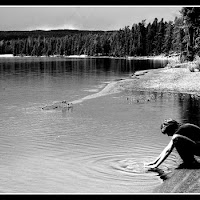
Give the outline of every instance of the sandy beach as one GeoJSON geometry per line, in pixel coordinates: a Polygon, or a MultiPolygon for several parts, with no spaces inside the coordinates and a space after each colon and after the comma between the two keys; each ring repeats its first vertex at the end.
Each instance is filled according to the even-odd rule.
{"type": "Polygon", "coordinates": [[[104,88],[104,91],[111,93],[118,92],[125,90],[144,90],[161,92],[177,92],[195,94],[197,95],[200,94],[200,72],[191,72],[188,67],[187,64],[182,66],[184,66],[185,67],[175,68],[168,68],[168,67],[157,69],[152,69],[143,71],[139,71],[134,74],[126,79],[117,81],[116,83],[111,86],[113,87],[104,88]]]}

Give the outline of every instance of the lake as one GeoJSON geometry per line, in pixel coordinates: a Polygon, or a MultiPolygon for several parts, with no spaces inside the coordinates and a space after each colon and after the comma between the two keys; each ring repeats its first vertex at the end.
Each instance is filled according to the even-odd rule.
{"type": "Polygon", "coordinates": [[[74,58],[0,58],[0,104],[1,108],[0,117],[0,174],[1,178],[0,187],[0,193],[150,193],[158,185],[162,183],[165,174],[180,163],[180,159],[175,150],[160,167],[158,172],[145,171],[143,162],[149,162],[155,159],[171,139],[160,133],[160,125],[165,118],[173,118],[182,122],[189,122],[200,125],[199,101],[187,94],[160,93],[144,91],[126,91],[119,93],[80,100],[99,92],[108,84],[118,79],[125,78],[137,70],[165,67],[168,61],[150,60],[133,60],[102,58],[86,58],[82,59],[74,58]],[[65,110],[51,110],[45,111],[40,108],[46,105],[50,105],[55,102],[65,100],[69,102],[78,101],[72,108],[65,110]]]}

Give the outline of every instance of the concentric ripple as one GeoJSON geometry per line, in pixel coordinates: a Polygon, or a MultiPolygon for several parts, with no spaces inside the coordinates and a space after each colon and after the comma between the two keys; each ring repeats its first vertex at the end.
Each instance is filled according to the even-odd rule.
{"type": "Polygon", "coordinates": [[[151,159],[147,157],[139,159],[133,157],[125,152],[122,152],[115,155],[107,153],[98,153],[91,155],[86,155],[82,157],[72,158],[71,163],[78,163],[74,166],[72,174],[80,179],[85,179],[98,188],[100,184],[105,186],[104,191],[107,185],[112,192],[129,192],[130,188],[134,188],[134,192],[140,192],[144,193],[147,192],[151,192],[152,188],[153,188],[161,183],[161,181],[157,175],[159,173],[153,172],[147,172],[144,168],[144,161],[151,159]],[[149,186],[147,186],[146,182],[150,182],[149,186]]]}

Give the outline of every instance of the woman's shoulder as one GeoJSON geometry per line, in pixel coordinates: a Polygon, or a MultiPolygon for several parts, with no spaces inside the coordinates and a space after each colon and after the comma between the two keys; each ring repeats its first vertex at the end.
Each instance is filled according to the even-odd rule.
{"type": "Polygon", "coordinates": [[[194,124],[189,123],[185,123],[184,125],[183,123],[175,133],[176,134],[185,136],[193,140],[194,141],[200,141],[200,127],[194,124]]]}
{"type": "Polygon", "coordinates": [[[194,124],[188,123],[184,123],[186,124],[182,124],[179,128],[179,130],[183,129],[181,130],[186,129],[199,129],[200,131],[200,127],[194,124]]]}

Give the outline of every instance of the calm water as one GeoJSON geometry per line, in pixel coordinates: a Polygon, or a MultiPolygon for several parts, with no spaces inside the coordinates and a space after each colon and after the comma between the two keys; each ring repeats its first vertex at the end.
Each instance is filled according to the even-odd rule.
{"type": "Polygon", "coordinates": [[[152,61],[129,61],[118,59],[75,59],[53,58],[26,58],[6,59],[0,58],[0,104],[1,108],[0,117],[0,174],[1,178],[0,193],[144,193],[149,192],[163,181],[161,175],[170,171],[173,167],[178,165],[179,158],[175,151],[162,165],[159,172],[148,172],[144,170],[143,163],[154,160],[171,139],[160,133],[160,125],[163,119],[171,117],[184,122],[190,122],[200,125],[199,101],[194,99],[190,95],[165,93],[135,92],[126,92],[104,96],[83,101],[74,105],[73,109],[65,111],[41,111],[42,106],[64,100],[70,101],[79,100],[84,97],[99,92],[110,82],[117,79],[125,78],[139,68],[143,69],[154,68],[165,66],[166,62],[152,61]]]}

